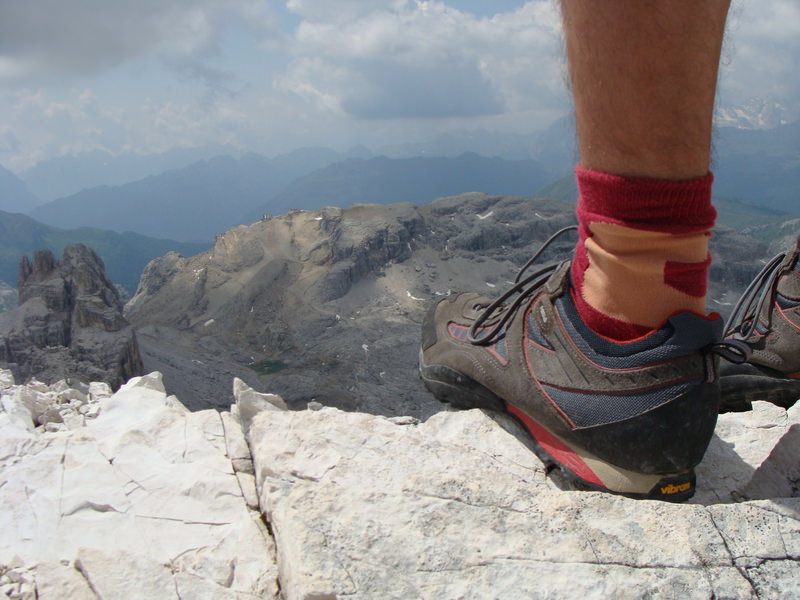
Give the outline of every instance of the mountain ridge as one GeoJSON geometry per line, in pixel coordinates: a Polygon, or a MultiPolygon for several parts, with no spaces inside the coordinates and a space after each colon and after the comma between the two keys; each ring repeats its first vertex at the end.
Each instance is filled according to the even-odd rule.
{"type": "Polygon", "coordinates": [[[208,248],[208,244],[193,244],[152,238],[131,232],[120,233],[83,227],[69,230],[43,224],[28,216],[0,211],[0,279],[15,286],[17,277],[17,267],[22,256],[44,248],[60,255],[65,247],[77,243],[83,243],[93,248],[102,258],[109,276],[114,282],[121,285],[131,294],[135,291],[142,271],[149,261],[171,250],[175,250],[187,255],[195,254],[208,248]]]}
{"type": "MultiPolygon", "coordinates": [[[[298,210],[226,231],[207,252],[185,259],[173,253],[152,261],[144,271],[137,293],[126,306],[126,317],[136,326],[146,370],[160,370],[170,391],[202,403],[215,401],[232,372],[256,389],[266,385],[295,408],[313,401],[346,409],[389,415],[408,414],[423,418],[435,406],[417,379],[418,326],[429,303],[452,291],[481,291],[494,296],[509,285],[518,270],[549,235],[575,222],[574,204],[548,199],[474,193],[438,198],[427,204],[360,204],[341,209],[298,210]]],[[[713,257],[709,295],[709,309],[725,313],[760,269],[768,251],[762,242],[719,226],[711,239],[713,257]]],[[[565,238],[549,249],[544,261],[570,258],[575,240],[565,238]]]]}

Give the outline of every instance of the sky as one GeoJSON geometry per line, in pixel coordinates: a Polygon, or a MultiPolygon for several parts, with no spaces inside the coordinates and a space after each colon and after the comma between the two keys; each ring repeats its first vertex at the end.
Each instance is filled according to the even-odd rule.
{"type": "MultiPolygon", "coordinates": [[[[141,0],[0,0],[0,165],[18,173],[47,158],[90,151],[153,153],[173,148],[223,144],[272,156],[302,146],[327,146],[342,151],[359,144],[372,148],[431,139],[440,133],[478,130],[532,134],[569,111],[560,20],[555,0],[141,0]]],[[[719,104],[738,105],[755,95],[781,102],[800,115],[800,3],[795,0],[734,0],[723,56],[719,104]]]]}

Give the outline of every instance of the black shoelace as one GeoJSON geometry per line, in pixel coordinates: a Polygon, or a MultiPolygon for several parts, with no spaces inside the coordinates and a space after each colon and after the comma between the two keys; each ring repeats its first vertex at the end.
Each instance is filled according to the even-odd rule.
{"type": "Polygon", "coordinates": [[[567,232],[577,230],[577,225],[563,228],[552,235],[543,243],[531,259],[526,262],[516,275],[513,286],[491,303],[483,307],[482,311],[470,327],[467,340],[474,345],[488,345],[499,339],[506,325],[523,302],[542,286],[553,272],[557,270],[562,263],[551,264],[540,268],[523,279],[525,273],[554,241],[567,232]],[[479,331],[485,322],[498,312],[502,312],[501,319],[486,331],[479,331]],[[517,296],[509,305],[507,301],[515,295],[517,296]]]}
{"type": "MultiPolygon", "coordinates": [[[[736,304],[725,326],[725,336],[737,340],[745,340],[755,333],[765,306],[773,301],[775,286],[777,279],[782,273],[780,266],[787,253],[780,253],[771,259],[747,287],[736,304]]],[[[768,327],[768,323],[762,323],[763,326],[768,327]]]]}
{"type": "Polygon", "coordinates": [[[729,361],[738,364],[748,361],[753,351],[747,340],[754,334],[760,334],[757,327],[761,325],[766,330],[764,334],[769,333],[769,324],[760,320],[766,306],[774,300],[775,289],[777,280],[783,272],[780,267],[787,253],[780,253],[770,260],[747,287],[736,304],[725,325],[724,340],[714,345],[712,350],[729,361]]]}

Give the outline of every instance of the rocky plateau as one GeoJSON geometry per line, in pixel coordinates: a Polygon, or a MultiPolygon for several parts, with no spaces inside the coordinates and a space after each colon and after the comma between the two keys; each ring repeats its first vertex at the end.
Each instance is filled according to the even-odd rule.
{"type": "MultiPolygon", "coordinates": [[[[136,328],[145,369],[163,372],[166,389],[188,400],[190,408],[225,407],[231,377],[238,376],[256,389],[281,394],[290,407],[301,408],[310,402],[387,416],[410,415],[423,419],[439,409],[417,378],[418,328],[428,304],[451,291],[479,291],[498,296],[546,238],[574,221],[574,204],[560,201],[473,193],[435,200],[429,204],[359,205],[310,211],[294,211],[220,234],[211,250],[188,258],[172,253],[151,262],[145,270],[136,294],[126,306],[125,315],[136,328]]],[[[726,313],[769,256],[767,247],[755,239],[721,227],[713,235],[709,309],[726,313]]],[[[568,258],[575,239],[565,235],[543,258],[546,262],[568,258]]]]}

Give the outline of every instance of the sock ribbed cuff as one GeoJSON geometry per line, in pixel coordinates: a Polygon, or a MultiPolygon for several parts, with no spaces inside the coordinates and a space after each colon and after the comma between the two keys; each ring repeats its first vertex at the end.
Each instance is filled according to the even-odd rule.
{"type": "Polygon", "coordinates": [[[579,223],[600,222],[614,223],[631,228],[677,234],[712,229],[717,213],[711,202],[713,176],[710,172],[704,177],[689,180],[677,181],[618,176],[586,169],[578,166],[575,170],[579,193],[577,212],[579,223]]]}

